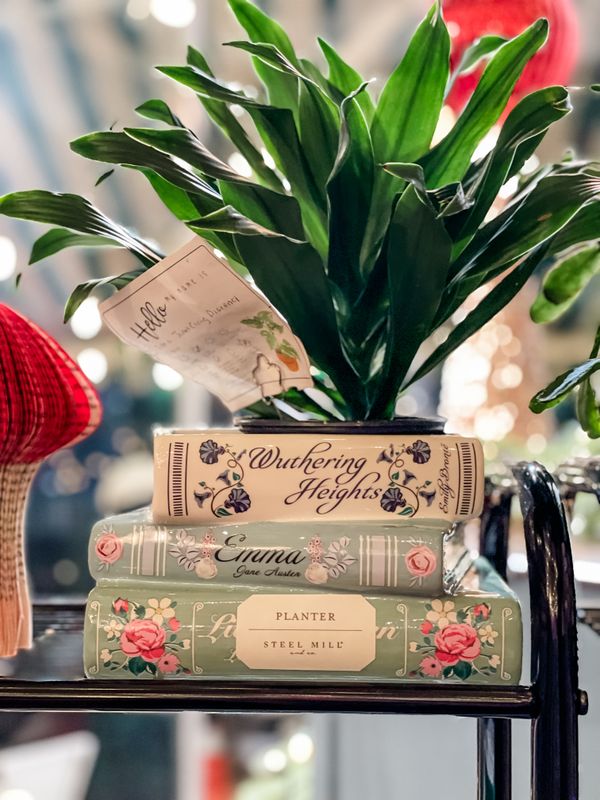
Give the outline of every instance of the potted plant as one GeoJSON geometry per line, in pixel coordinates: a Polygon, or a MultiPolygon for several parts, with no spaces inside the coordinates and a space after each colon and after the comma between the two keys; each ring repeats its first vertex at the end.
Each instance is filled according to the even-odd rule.
{"type": "MultiPolygon", "coordinates": [[[[444,138],[432,144],[444,101],[456,77],[449,71],[450,37],[437,1],[416,31],[402,59],[378,94],[326,41],[319,40],[329,71],[297,55],[285,31],[248,0],[227,0],[250,40],[227,43],[249,54],[265,92],[258,100],[216,78],[202,54],[190,46],[186,65],[158,67],[159,71],[196,94],[209,116],[248,163],[253,177],[243,177],[210,152],[162,100],[152,99],[135,109],[140,116],[160,123],[160,127],[132,127],[88,134],[71,143],[72,150],[88,159],[138,169],[179,222],[220,250],[233,268],[250,277],[285,318],[305,346],[315,370],[315,382],[327,399],[323,405],[300,390],[282,395],[288,406],[314,420],[392,420],[399,394],[440,365],[447,356],[510,302],[536,270],[571,258],[573,251],[596,249],[600,230],[600,165],[576,160],[544,165],[525,178],[520,171],[551,127],[571,111],[569,89],[554,85],[527,95],[509,112],[492,152],[477,159],[477,148],[502,115],[523,68],[547,40],[548,24],[541,18],[511,41],[488,36],[473,45],[456,69],[459,74],[485,59],[487,64],[462,114],[444,138]],[[498,204],[499,191],[514,175],[521,178],[517,193],[506,203],[498,204]],[[478,300],[457,325],[450,319],[473,294],[478,300]],[[245,110],[243,124],[232,111],[232,105],[245,110]]],[[[76,287],[66,305],[65,320],[91,292],[105,286],[118,290],[162,258],[157,247],[119,225],[81,196],[29,190],[0,198],[0,213],[53,225],[33,246],[31,263],[70,247],[112,245],[129,250],[139,263],[125,275],[98,278],[76,287]]],[[[587,430],[599,432],[597,404],[589,389],[590,374],[600,366],[596,347],[591,362],[562,377],[534,400],[534,410],[540,410],[583,383],[580,411],[597,422],[587,430]]],[[[277,405],[259,404],[252,409],[259,416],[277,416],[277,405]]]]}

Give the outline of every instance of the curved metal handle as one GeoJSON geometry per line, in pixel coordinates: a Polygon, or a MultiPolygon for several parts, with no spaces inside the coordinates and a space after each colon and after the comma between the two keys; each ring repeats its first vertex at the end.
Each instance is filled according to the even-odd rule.
{"type": "Polygon", "coordinates": [[[520,463],[512,467],[524,520],[524,529],[529,569],[532,638],[531,673],[533,687],[539,701],[539,716],[533,722],[532,756],[534,781],[533,800],[559,797],[563,800],[575,800],[578,795],[578,730],[577,715],[581,711],[578,687],[578,666],[575,588],[569,533],[566,517],[556,484],[545,468],[537,463],[520,463]]]}

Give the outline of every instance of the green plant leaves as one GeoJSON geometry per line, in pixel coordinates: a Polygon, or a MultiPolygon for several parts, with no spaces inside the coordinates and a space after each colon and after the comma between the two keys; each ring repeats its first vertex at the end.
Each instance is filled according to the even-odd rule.
{"type": "Polygon", "coordinates": [[[225,163],[211,153],[197,138],[189,129],[174,128],[166,130],[150,128],[125,128],[124,133],[133,140],[159,152],[183,161],[211,178],[237,182],[249,182],[249,179],[242,176],[225,163]]]}
{"type": "Polygon", "coordinates": [[[329,203],[329,244],[327,273],[330,279],[342,292],[349,303],[356,299],[361,285],[360,256],[364,233],[369,213],[374,175],[374,160],[370,136],[367,122],[358,103],[358,99],[367,85],[363,84],[343,101],[341,108],[341,124],[337,157],[327,184],[327,191],[329,203]]]}
{"type": "Polygon", "coordinates": [[[541,290],[531,308],[531,319],[537,323],[547,323],[555,320],[569,309],[593,277],[600,273],[600,247],[595,246],[577,252],[559,261],[545,276],[541,290]]]}
{"type": "MultiPolygon", "coordinates": [[[[495,35],[484,35],[476,40],[471,46],[465,49],[459,63],[454,71],[453,78],[472,72],[478,66],[481,61],[495,52],[508,40],[504,37],[495,35]]],[[[453,80],[447,93],[449,93],[454,82],[453,80]]]]}
{"type": "MultiPolygon", "coordinates": [[[[442,105],[449,72],[450,39],[439,7],[436,2],[415,33],[403,58],[388,80],[380,96],[371,127],[374,155],[377,163],[396,162],[413,162],[426,153],[435,130],[442,105]]],[[[368,274],[373,266],[390,220],[393,198],[399,190],[397,181],[380,169],[376,174],[372,203],[363,250],[363,273],[368,274]]]]}
{"type": "Polygon", "coordinates": [[[11,193],[0,198],[0,214],[7,216],[55,225],[85,234],[89,234],[113,240],[116,246],[124,247],[137,257],[146,266],[151,266],[163,256],[150,245],[132,234],[124,228],[111,220],[83,197],[72,194],[61,194],[40,190],[11,193]]]}
{"type": "Polygon", "coordinates": [[[468,314],[463,321],[454,328],[443,343],[432,353],[410,379],[404,389],[420,379],[440,364],[456,349],[489,321],[513,299],[547,255],[548,245],[544,244],[536,249],[482,299],[475,309],[468,314]]]}
{"type": "MultiPolygon", "coordinates": [[[[581,383],[577,391],[577,396],[576,409],[577,417],[583,429],[588,435],[592,439],[600,438],[600,385],[595,378],[590,375],[581,383]],[[594,386],[592,383],[593,379],[595,382],[594,386]]],[[[596,358],[600,353],[600,326],[595,336],[595,341],[590,354],[590,358],[596,358]]]]}
{"type": "Polygon", "coordinates": [[[136,113],[145,118],[160,121],[172,126],[179,127],[185,127],[180,119],[172,112],[167,103],[160,99],[151,99],[142,104],[135,109],[136,113]]]}
{"type": "Polygon", "coordinates": [[[536,146],[550,126],[570,112],[571,108],[568,91],[561,86],[553,86],[538,91],[526,96],[515,107],[506,119],[495,147],[477,170],[477,176],[469,189],[468,196],[473,199],[473,206],[461,221],[461,225],[454,238],[462,242],[454,251],[459,252],[466,243],[476,232],[495,200],[500,189],[507,180],[520,169],[532,152],[519,151],[522,146],[533,139],[536,146]]]}
{"type": "Polygon", "coordinates": [[[393,416],[399,388],[420,345],[427,336],[439,304],[446,278],[451,250],[451,241],[432,207],[420,197],[411,185],[404,193],[396,205],[390,228],[388,247],[388,288],[390,300],[385,355],[381,370],[374,379],[373,401],[369,414],[370,418],[388,418],[393,416]]]}
{"type": "MultiPolygon", "coordinates": [[[[210,117],[246,160],[252,169],[258,181],[276,191],[284,191],[281,182],[275,173],[265,163],[262,155],[251,140],[245,129],[235,116],[229,107],[223,102],[212,100],[205,96],[199,95],[199,99],[210,117]]],[[[187,52],[187,63],[210,76],[214,77],[205,57],[197,50],[189,45],[187,52]]]]}
{"type": "Polygon", "coordinates": [[[64,228],[53,228],[44,234],[35,241],[30,255],[29,264],[38,262],[67,248],[74,247],[102,247],[102,246],[123,247],[118,243],[113,239],[109,237],[87,234],[77,233],[64,228]]]}
{"type": "MultiPolygon", "coordinates": [[[[319,37],[318,42],[329,66],[329,73],[328,80],[340,93],[343,99],[361,87],[365,82],[358,72],[345,62],[332,46],[319,37]]],[[[356,101],[361,108],[367,122],[371,124],[375,111],[375,105],[367,89],[356,94],[356,101]]]]}
{"type": "Polygon", "coordinates": [[[393,161],[413,162],[427,151],[436,127],[443,100],[449,70],[450,38],[437,2],[416,31],[402,60],[389,78],[379,98],[371,129],[375,158],[381,163],[393,161]]]}
{"type": "Polygon", "coordinates": [[[437,326],[450,316],[475,289],[491,280],[538,245],[554,236],[587,204],[593,202],[600,192],[600,178],[585,172],[552,174],[542,179],[527,193],[518,197],[497,217],[479,230],[457,260],[452,265],[452,278],[446,290],[442,310],[436,321],[437,326]]]}
{"type": "Polygon", "coordinates": [[[321,261],[317,254],[309,245],[293,243],[283,238],[238,237],[237,242],[240,253],[255,282],[287,320],[295,334],[301,339],[315,364],[327,373],[352,407],[354,414],[364,415],[364,391],[342,350],[331,294],[321,261]],[[307,313],[307,309],[318,309],[318,313],[307,313]]]}
{"type": "MultiPolygon", "coordinates": [[[[205,216],[201,219],[190,221],[187,224],[190,229],[202,235],[207,231],[215,231],[250,236],[277,237],[289,238],[282,234],[271,230],[254,222],[241,214],[232,206],[225,206],[217,211],[205,216]]],[[[302,245],[302,241],[288,239],[302,245]]]]}
{"type": "MultiPolygon", "coordinates": [[[[252,3],[245,0],[228,0],[230,6],[240,24],[245,30],[252,42],[272,44],[295,66],[299,67],[299,63],[290,39],[280,25],[269,17],[252,3]]],[[[298,101],[297,94],[297,80],[292,76],[282,73],[278,70],[258,59],[254,59],[254,68],[267,89],[270,103],[274,106],[296,110],[298,101]]]]}
{"type": "MultiPolygon", "coordinates": [[[[548,22],[542,19],[534,23],[519,36],[509,41],[498,50],[487,65],[476,88],[465,109],[448,135],[421,160],[426,173],[428,185],[434,187],[450,182],[462,180],[478,144],[498,120],[508,101],[516,83],[528,61],[542,46],[546,40],[548,32],[548,22]]],[[[390,160],[408,160],[404,159],[385,159],[390,160]]]]}
{"type": "Polygon", "coordinates": [[[144,272],[146,270],[141,269],[116,276],[90,280],[77,286],[73,291],[67,301],[64,312],[64,323],[68,322],[75,312],[87,297],[91,294],[98,288],[105,286],[110,286],[116,290],[121,289],[144,272]]]}
{"type": "Polygon", "coordinates": [[[170,156],[144,144],[121,132],[106,131],[92,133],[81,137],[71,142],[71,149],[78,154],[93,160],[138,168],[151,169],[166,180],[185,191],[200,194],[218,203],[219,196],[210,185],[199,177],[190,169],[175,160],[170,156]]]}
{"type": "Polygon", "coordinates": [[[274,45],[256,44],[245,42],[229,42],[231,46],[250,52],[276,69],[298,78],[300,82],[297,119],[300,142],[306,157],[306,162],[312,174],[316,188],[324,194],[324,189],[333,165],[337,148],[338,132],[338,115],[335,105],[317,82],[304,72],[303,68],[296,68],[274,45]]]}
{"type": "Polygon", "coordinates": [[[600,369],[600,358],[595,357],[588,360],[567,371],[558,377],[544,389],[536,394],[530,403],[530,409],[535,413],[540,413],[559,404],[578,386],[600,369]]]}

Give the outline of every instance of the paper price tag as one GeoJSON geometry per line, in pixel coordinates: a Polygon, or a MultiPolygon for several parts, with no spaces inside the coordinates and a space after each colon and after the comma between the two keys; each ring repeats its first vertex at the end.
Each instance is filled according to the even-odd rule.
{"type": "Polygon", "coordinates": [[[313,385],[307,355],[302,344],[276,309],[246,281],[215,255],[201,237],[195,237],[191,242],[161,261],[100,305],[100,311],[107,326],[125,343],[132,345],[204,386],[223,401],[230,411],[236,411],[265,397],[274,396],[292,387],[303,389],[313,385]]]}

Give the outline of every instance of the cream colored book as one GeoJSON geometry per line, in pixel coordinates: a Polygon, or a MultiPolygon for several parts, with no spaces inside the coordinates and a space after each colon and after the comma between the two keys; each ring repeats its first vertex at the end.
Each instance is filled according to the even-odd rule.
{"type": "Polygon", "coordinates": [[[154,441],[154,481],[153,516],[157,523],[209,524],[216,522],[372,520],[391,524],[411,519],[465,520],[479,515],[483,505],[484,485],[482,446],[477,440],[451,435],[349,435],[329,433],[248,433],[235,430],[193,430],[189,431],[157,431],[154,441]]]}

